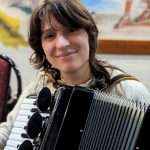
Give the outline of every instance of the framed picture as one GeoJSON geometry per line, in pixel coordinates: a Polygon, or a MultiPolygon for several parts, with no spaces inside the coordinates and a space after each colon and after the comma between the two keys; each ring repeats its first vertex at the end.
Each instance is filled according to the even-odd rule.
{"type": "Polygon", "coordinates": [[[89,1],[85,0],[81,0],[83,4],[87,7],[93,16],[95,20],[99,30],[99,45],[98,52],[103,53],[114,53],[135,54],[150,54],[150,0],[93,0],[89,1]]]}
{"type": "MultiPolygon", "coordinates": [[[[99,36],[98,40],[99,46],[97,50],[98,53],[113,53],[136,54],[150,54],[150,0],[80,0],[89,10],[93,16],[95,20],[99,30],[99,36]]],[[[1,28],[0,29],[0,47],[4,46],[5,47],[19,48],[23,46],[24,47],[28,47],[27,39],[28,27],[28,23],[32,10],[39,0],[0,0],[1,5],[0,6],[0,24],[1,28]]]]}

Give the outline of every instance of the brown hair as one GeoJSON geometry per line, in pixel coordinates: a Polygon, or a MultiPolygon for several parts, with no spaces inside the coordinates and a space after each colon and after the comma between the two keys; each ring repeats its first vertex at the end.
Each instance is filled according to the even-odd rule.
{"type": "Polygon", "coordinates": [[[41,43],[41,33],[42,35],[41,28],[41,20],[44,19],[48,19],[49,23],[51,21],[50,19],[50,15],[51,15],[56,18],[59,23],[69,28],[73,28],[77,29],[79,28],[83,28],[87,31],[89,39],[89,45],[90,51],[89,58],[91,70],[93,74],[96,79],[102,79],[106,81],[104,82],[109,82],[110,78],[109,74],[103,65],[104,62],[98,61],[95,57],[97,46],[98,30],[92,17],[88,10],[78,1],[80,0],[43,0],[43,2],[39,4],[35,10],[33,12],[31,18],[29,32],[29,43],[31,47],[34,51],[34,53],[31,57],[31,63],[35,65],[37,69],[43,68],[45,70],[49,70],[47,69],[51,67],[51,64],[45,60],[44,61],[45,56],[41,43]]]}

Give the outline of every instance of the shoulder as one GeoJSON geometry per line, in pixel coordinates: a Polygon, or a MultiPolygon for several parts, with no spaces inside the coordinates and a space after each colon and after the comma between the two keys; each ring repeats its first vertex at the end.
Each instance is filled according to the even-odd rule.
{"type": "Polygon", "coordinates": [[[125,80],[121,81],[114,86],[110,91],[112,92],[110,93],[115,93],[115,94],[123,96],[129,99],[131,99],[137,101],[145,102],[150,104],[150,94],[146,87],[139,81],[133,80],[125,80]]]}
{"type": "MultiPolygon", "coordinates": [[[[132,78],[132,75],[131,78],[129,74],[129,77],[121,79],[112,86],[106,90],[107,92],[122,96],[127,97],[125,98],[131,99],[136,101],[140,101],[147,102],[150,104],[150,94],[147,88],[135,77],[132,78]]],[[[111,79],[119,75],[124,74],[124,72],[120,70],[115,69],[112,71],[111,78],[111,79]]]]}
{"type": "Polygon", "coordinates": [[[31,82],[25,87],[23,93],[28,93],[28,95],[32,94],[36,94],[39,88],[40,90],[41,87],[44,83],[44,72],[42,71],[38,71],[40,72],[36,72],[38,73],[33,77],[31,82]]]}
{"type": "Polygon", "coordinates": [[[44,71],[38,71],[40,72],[36,72],[38,73],[33,77],[31,81],[28,85],[24,86],[23,91],[24,92],[22,92],[20,97],[24,97],[23,98],[28,96],[29,95],[37,95],[41,89],[45,86],[46,86],[51,83],[51,82],[46,75],[44,71]]]}
{"type": "Polygon", "coordinates": [[[30,94],[38,94],[41,89],[46,86],[50,88],[52,90],[53,90],[52,87],[53,89],[52,82],[52,78],[50,74],[46,73],[43,71],[39,71],[36,76],[33,80],[26,88],[27,91],[30,91],[30,94]]]}

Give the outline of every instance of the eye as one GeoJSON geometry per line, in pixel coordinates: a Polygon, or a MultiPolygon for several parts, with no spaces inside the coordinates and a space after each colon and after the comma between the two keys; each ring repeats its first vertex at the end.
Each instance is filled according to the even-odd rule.
{"type": "Polygon", "coordinates": [[[45,40],[51,40],[55,38],[56,34],[53,32],[46,32],[48,33],[44,33],[42,36],[42,39],[45,40]]]}
{"type": "Polygon", "coordinates": [[[46,38],[51,39],[53,39],[55,36],[55,34],[53,33],[49,34],[46,36],[46,38]]]}

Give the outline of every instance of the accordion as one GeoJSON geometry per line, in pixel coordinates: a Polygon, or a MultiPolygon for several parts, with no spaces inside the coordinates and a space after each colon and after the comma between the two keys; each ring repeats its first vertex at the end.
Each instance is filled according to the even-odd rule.
{"type": "MultiPolygon", "coordinates": [[[[65,86],[61,86],[54,95],[50,104],[44,102],[45,98],[41,99],[48,94],[42,94],[38,96],[42,101],[37,102],[37,106],[39,106],[40,110],[49,111],[49,115],[44,123],[41,123],[39,131],[36,136],[28,136],[33,138],[32,143],[30,140],[26,140],[19,146],[19,150],[28,149],[29,145],[31,145],[31,149],[40,150],[146,150],[150,149],[148,144],[149,140],[148,135],[150,135],[150,114],[149,105],[135,100],[130,100],[123,97],[113,95],[103,92],[96,90],[91,89],[77,86],[75,87],[65,86]]],[[[38,117],[32,120],[32,122],[27,125],[34,124],[31,130],[32,132],[34,127],[35,129],[35,124],[40,124],[36,122],[38,117]]],[[[48,98],[50,102],[50,97],[48,97],[48,98]]]]}

